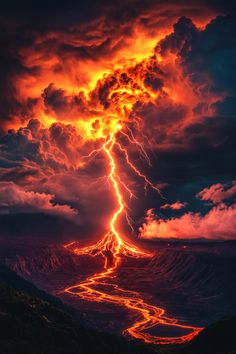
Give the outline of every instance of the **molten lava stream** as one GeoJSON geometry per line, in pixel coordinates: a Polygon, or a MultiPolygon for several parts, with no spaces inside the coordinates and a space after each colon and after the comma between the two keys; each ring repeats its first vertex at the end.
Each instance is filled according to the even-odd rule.
{"type": "Polygon", "coordinates": [[[89,277],[84,282],[67,287],[64,292],[81,298],[89,301],[100,302],[105,302],[119,305],[137,313],[139,319],[130,327],[123,332],[135,338],[141,340],[147,343],[160,344],[173,344],[182,343],[190,340],[200,332],[201,328],[186,325],[178,323],[177,319],[165,316],[165,310],[156,306],[146,303],[139,292],[123,289],[119,285],[115,283],[116,277],[116,271],[120,264],[123,256],[138,258],[151,256],[136,247],[123,240],[116,228],[116,224],[119,216],[125,211],[125,206],[119,186],[120,179],[117,174],[115,157],[113,155],[113,148],[116,143],[116,137],[114,132],[104,143],[102,148],[109,161],[110,167],[109,179],[112,183],[117,201],[118,207],[112,216],[110,223],[110,231],[98,242],[94,245],[82,248],[78,248],[75,242],[63,246],[77,255],[82,255],[87,254],[93,256],[101,255],[104,259],[104,270],[89,277]],[[181,336],[171,337],[162,337],[149,334],[147,331],[159,325],[170,326],[179,329],[187,330],[189,333],[181,336]]]}

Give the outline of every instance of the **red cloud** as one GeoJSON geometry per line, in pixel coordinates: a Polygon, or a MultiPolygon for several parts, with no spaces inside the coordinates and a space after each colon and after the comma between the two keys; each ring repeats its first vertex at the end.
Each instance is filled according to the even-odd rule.
{"type": "Polygon", "coordinates": [[[171,238],[188,239],[204,238],[209,239],[236,239],[236,203],[228,207],[224,204],[213,207],[207,214],[203,216],[199,213],[195,213],[189,212],[178,218],[174,217],[166,220],[157,218],[153,213],[152,209],[148,210],[145,223],[139,228],[141,238],[146,239],[171,238]]]}
{"type": "Polygon", "coordinates": [[[162,207],[161,205],[161,209],[167,209],[178,210],[182,209],[186,207],[187,203],[179,202],[181,201],[176,201],[175,203],[169,204],[168,203],[163,205],[162,207]]]}
{"type": "Polygon", "coordinates": [[[74,218],[77,214],[76,210],[67,205],[57,205],[54,201],[55,196],[51,194],[41,193],[36,192],[32,191],[27,191],[12,182],[0,182],[0,213],[5,214],[17,212],[26,213],[42,213],[61,216],[67,218],[74,218]]]}
{"type": "Polygon", "coordinates": [[[225,185],[218,183],[206,188],[199,192],[197,196],[201,199],[205,201],[210,201],[214,203],[215,204],[222,202],[224,200],[229,199],[235,196],[236,196],[236,181],[233,181],[231,186],[227,188],[227,185],[225,185]]]}

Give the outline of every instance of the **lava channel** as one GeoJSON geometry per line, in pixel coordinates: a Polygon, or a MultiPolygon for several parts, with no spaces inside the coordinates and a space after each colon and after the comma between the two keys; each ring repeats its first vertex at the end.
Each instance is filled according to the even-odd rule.
{"type": "MultiPolygon", "coordinates": [[[[99,302],[104,302],[118,305],[134,312],[138,315],[135,322],[123,332],[134,338],[148,343],[157,344],[174,344],[183,343],[192,339],[203,329],[201,328],[179,323],[176,318],[165,316],[165,309],[146,303],[139,292],[121,288],[116,282],[116,270],[120,265],[123,257],[141,258],[142,257],[150,257],[151,255],[144,252],[135,246],[125,241],[117,229],[117,223],[120,215],[125,212],[125,203],[121,191],[121,181],[117,171],[117,166],[115,157],[113,151],[114,146],[118,144],[116,140],[116,131],[111,133],[102,146],[102,149],[109,162],[110,170],[108,178],[113,187],[117,203],[117,208],[112,215],[110,221],[109,230],[102,239],[93,245],[80,248],[75,241],[63,246],[78,256],[87,254],[93,257],[100,255],[104,260],[104,266],[103,271],[90,276],[85,280],[80,283],[69,286],[64,289],[65,293],[76,296],[88,301],[99,302]],[[148,331],[159,326],[169,326],[176,329],[186,330],[189,333],[180,336],[166,337],[151,335],[148,331]],[[103,286],[106,290],[102,290],[103,286]]],[[[126,161],[139,177],[143,177],[146,184],[152,185],[150,181],[130,162],[127,151],[125,152],[126,161]]],[[[120,126],[116,129],[119,130],[120,126]]]]}

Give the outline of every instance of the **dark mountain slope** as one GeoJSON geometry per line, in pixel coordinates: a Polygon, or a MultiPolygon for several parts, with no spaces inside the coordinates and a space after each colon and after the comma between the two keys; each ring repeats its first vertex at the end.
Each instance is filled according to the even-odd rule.
{"type": "Polygon", "coordinates": [[[101,333],[82,327],[75,318],[62,307],[57,300],[41,291],[29,283],[18,276],[12,271],[4,267],[0,266],[0,353],[3,354],[72,354],[98,354],[102,353],[111,354],[149,354],[153,352],[143,347],[139,347],[128,342],[124,339],[109,334],[101,333]]]}
{"type": "Polygon", "coordinates": [[[187,345],[185,349],[178,354],[236,354],[236,317],[234,317],[222,319],[222,320],[209,326],[200,333],[192,342],[187,345]]]}
{"type": "MultiPolygon", "coordinates": [[[[150,354],[155,352],[164,354],[236,354],[236,317],[228,317],[207,327],[190,343],[180,346],[156,346],[151,350],[144,345],[138,346],[128,342],[122,338],[89,329],[83,326],[83,313],[77,313],[58,299],[39,289],[28,281],[18,276],[15,272],[4,266],[0,266],[0,354],[75,354],[105,354],[150,354]]],[[[222,293],[224,306],[228,304],[231,314],[234,314],[235,298],[235,258],[219,256],[213,258],[208,256],[199,255],[198,258],[188,254],[183,258],[175,253],[166,257],[160,252],[158,257],[152,259],[148,268],[152,274],[152,279],[156,276],[164,284],[167,279],[183,291],[187,286],[195,291],[201,289],[203,299],[207,288],[208,296],[212,296],[211,292],[222,293]]],[[[219,295],[219,306],[222,300],[219,295]]]]}

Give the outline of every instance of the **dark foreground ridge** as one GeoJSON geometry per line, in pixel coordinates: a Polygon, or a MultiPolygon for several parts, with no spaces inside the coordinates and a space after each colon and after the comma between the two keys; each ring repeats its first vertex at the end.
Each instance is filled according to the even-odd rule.
{"type": "Polygon", "coordinates": [[[187,346],[185,350],[181,350],[181,354],[236,354],[236,316],[232,317],[223,319],[216,323],[209,326],[204,330],[187,346]]]}
{"type": "Polygon", "coordinates": [[[166,354],[236,354],[236,317],[227,318],[207,327],[203,332],[190,343],[183,346],[170,347],[164,346],[149,348],[142,345],[137,345],[117,336],[89,329],[81,325],[78,320],[69,307],[65,305],[58,299],[40,290],[29,282],[20,277],[14,272],[4,266],[0,266],[0,354],[7,354],[98,354],[102,353],[111,354],[152,354],[156,352],[166,354]]]}
{"type": "Polygon", "coordinates": [[[133,354],[151,354],[152,351],[141,346],[137,346],[121,338],[108,334],[94,331],[81,326],[66,307],[60,305],[60,301],[38,289],[28,282],[18,276],[12,271],[5,267],[0,266],[0,353],[3,354],[73,354],[101,354],[99,353],[116,354],[126,353],[133,354]]]}

